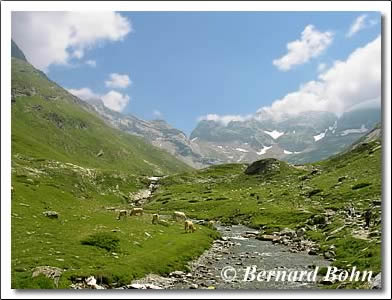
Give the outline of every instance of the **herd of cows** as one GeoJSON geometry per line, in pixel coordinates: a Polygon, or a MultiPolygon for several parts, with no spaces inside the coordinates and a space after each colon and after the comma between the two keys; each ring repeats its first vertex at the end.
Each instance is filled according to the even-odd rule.
{"type": "MultiPolygon", "coordinates": [[[[184,212],[175,211],[172,215],[172,219],[177,222],[181,221],[184,222],[184,229],[186,233],[192,233],[196,231],[196,228],[192,220],[188,219],[186,216],[184,212]]],[[[152,217],[152,224],[155,225],[159,224],[162,225],[168,226],[168,222],[165,220],[161,219],[159,214],[153,214],[152,217]]],[[[143,208],[132,208],[129,212],[130,217],[131,216],[142,216],[143,214],[143,208]]],[[[121,220],[122,218],[126,218],[128,214],[128,210],[120,210],[117,217],[117,220],[121,220]]],[[[210,220],[209,222],[208,220],[207,226],[212,229],[215,225],[215,221],[210,220]]]]}

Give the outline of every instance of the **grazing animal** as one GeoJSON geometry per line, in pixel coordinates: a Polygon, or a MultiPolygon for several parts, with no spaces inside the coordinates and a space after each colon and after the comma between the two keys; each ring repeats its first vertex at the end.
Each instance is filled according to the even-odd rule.
{"type": "Polygon", "coordinates": [[[191,233],[195,232],[196,229],[192,221],[188,220],[187,219],[184,223],[184,229],[186,233],[189,232],[193,232],[191,233]]]}
{"type": "Polygon", "coordinates": [[[173,214],[173,219],[177,221],[180,220],[180,221],[183,220],[185,221],[186,220],[186,216],[185,213],[176,211],[173,214]]]}
{"type": "Polygon", "coordinates": [[[365,227],[368,228],[370,227],[370,220],[371,222],[372,213],[371,209],[367,209],[364,214],[365,220],[365,227]]]}
{"type": "Polygon", "coordinates": [[[143,214],[143,208],[133,208],[130,213],[130,216],[136,215],[134,216],[138,215],[142,216],[143,214]]]}
{"type": "Polygon", "coordinates": [[[159,215],[157,214],[153,214],[152,223],[154,225],[158,224],[159,222],[159,215]]]}
{"type": "Polygon", "coordinates": [[[216,228],[214,226],[216,222],[212,220],[210,220],[209,222],[208,220],[207,227],[208,227],[212,229],[216,228]]]}
{"type": "Polygon", "coordinates": [[[159,225],[162,225],[168,227],[169,225],[168,221],[161,219],[159,219],[158,222],[159,225]]]}
{"type": "Polygon", "coordinates": [[[120,210],[118,215],[117,220],[120,220],[122,216],[123,217],[125,218],[127,215],[127,210],[120,210]]]}

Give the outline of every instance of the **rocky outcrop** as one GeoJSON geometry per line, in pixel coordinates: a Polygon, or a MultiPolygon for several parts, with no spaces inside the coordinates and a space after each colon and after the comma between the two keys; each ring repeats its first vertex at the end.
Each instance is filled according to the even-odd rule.
{"type": "Polygon", "coordinates": [[[55,211],[46,211],[42,213],[44,214],[43,215],[49,218],[53,219],[57,219],[59,216],[57,212],[55,211]]]}
{"type": "Polygon", "coordinates": [[[32,273],[32,278],[36,277],[42,274],[48,278],[53,279],[56,286],[57,287],[58,287],[58,283],[60,278],[63,271],[62,269],[56,267],[46,266],[39,266],[34,269],[32,273]]]}
{"type": "Polygon", "coordinates": [[[249,165],[245,171],[244,173],[247,175],[265,174],[276,170],[279,169],[280,163],[277,159],[271,158],[266,158],[268,159],[263,159],[255,162],[249,165]]]}
{"type": "Polygon", "coordinates": [[[371,289],[382,289],[382,274],[380,273],[378,274],[377,274],[373,281],[371,285],[371,289]]]}

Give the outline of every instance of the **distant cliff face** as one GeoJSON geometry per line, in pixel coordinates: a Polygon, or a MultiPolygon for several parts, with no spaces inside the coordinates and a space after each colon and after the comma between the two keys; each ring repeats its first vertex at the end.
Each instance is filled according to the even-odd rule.
{"type": "Polygon", "coordinates": [[[95,110],[106,122],[112,126],[130,134],[139,136],[145,138],[149,143],[170,153],[189,165],[196,168],[204,167],[212,164],[212,162],[202,156],[197,145],[191,142],[183,132],[170,126],[166,121],[162,120],[145,121],[137,118],[132,115],[125,115],[109,109],[99,100],[88,101],[93,106],[95,110]]]}
{"type": "Polygon", "coordinates": [[[245,121],[234,121],[224,125],[218,122],[207,120],[201,121],[190,136],[192,143],[197,145],[202,156],[221,163],[238,162],[249,162],[269,157],[281,159],[295,163],[310,162],[326,158],[343,150],[374,127],[381,119],[381,109],[374,108],[346,112],[340,117],[328,112],[308,112],[278,120],[270,118],[258,119],[252,119],[245,121]]]}
{"type": "Polygon", "coordinates": [[[345,113],[339,117],[329,112],[308,112],[293,116],[287,116],[279,121],[271,118],[257,119],[252,119],[245,121],[234,121],[225,125],[216,121],[202,120],[193,131],[189,138],[181,131],[172,127],[164,120],[144,121],[130,115],[125,115],[111,110],[104,106],[100,100],[89,101],[100,116],[109,124],[130,134],[141,136],[155,146],[165,150],[192,166],[198,168],[221,163],[249,163],[264,158],[276,158],[295,163],[302,163],[316,161],[336,154],[344,150],[359,138],[371,130],[381,119],[381,110],[376,108],[358,110],[345,113]]]}

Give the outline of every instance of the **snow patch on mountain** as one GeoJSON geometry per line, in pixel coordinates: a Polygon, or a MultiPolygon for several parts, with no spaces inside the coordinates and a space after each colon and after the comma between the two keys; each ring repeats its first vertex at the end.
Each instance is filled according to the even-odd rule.
{"type": "Polygon", "coordinates": [[[368,129],[364,126],[366,125],[362,124],[361,128],[357,129],[349,129],[342,131],[340,135],[343,136],[354,133],[364,133],[368,131],[368,129]]]}
{"type": "Polygon", "coordinates": [[[259,152],[255,152],[259,155],[262,155],[266,153],[271,147],[272,149],[272,146],[264,146],[259,152]]]}
{"type": "Polygon", "coordinates": [[[241,158],[238,158],[237,162],[239,162],[243,160],[245,156],[245,154],[243,154],[239,157],[241,158]]]}
{"type": "Polygon", "coordinates": [[[313,136],[313,137],[315,141],[316,142],[324,138],[328,129],[325,130],[325,131],[317,135],[313,136]]]}
{"type": "Polygon", "coordinates": [[[292,154],[293,152],[287,150],[283,150],[284,154],[292,154]]]}
{"type": "Polygon", "coordinates": [[[240,148],[236,148],[234,149],[241,152],[245,152],[246,153],[250,151],[240,148]]]}
{"type": "Polygon", "coordinates": [[[274,139],[276,139],[283,135],[284,133],[285,132],[280,132],[276,130],[270,131],[263,130],[265,131],[263,132],[269,135],[274,139]]]}

